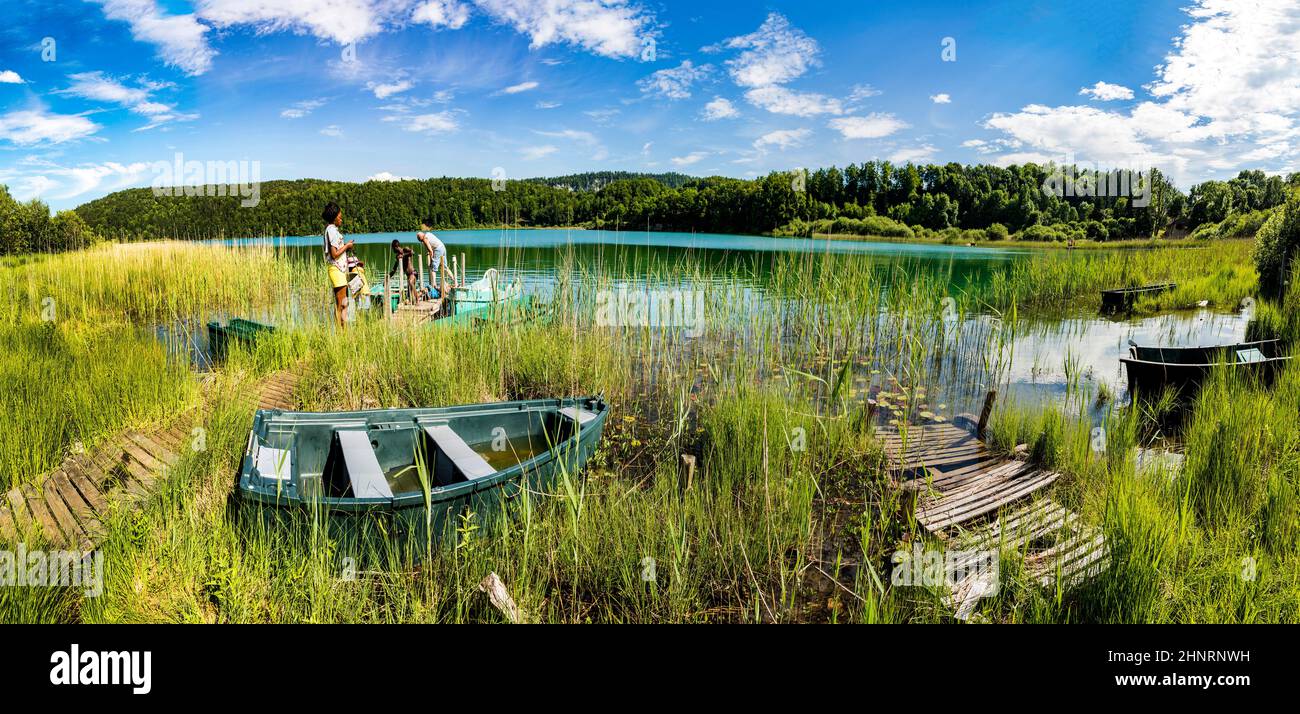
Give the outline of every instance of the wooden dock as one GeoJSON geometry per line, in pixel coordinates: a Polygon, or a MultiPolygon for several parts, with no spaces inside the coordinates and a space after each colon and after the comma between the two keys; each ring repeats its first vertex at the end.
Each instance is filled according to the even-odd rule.
{"type": "MultiPolygon", "coordinates": [[[[168,477],[168,471],[193,444],[191,429],[202,419],[199,410],[192,410],[177,419],[167,428],[144,431],[127,430],[91,452],[72,455],[39,482],[12,487],[0,501],[0,542],[44,542],[59,548],[89,550],[96,546],[105,535],[103,520],[113,508],[139,508],[156,494],[168,477]]],[[[256,395],[258,408],[291,408],[294,404],[292,392],[298,378],[297,373],[286,371],[271,376],[259,383],[256,395]]]]}
{"type": "MultiPolygon", "coordinates": [[[[950,547],[965,551],[1016,550],[1023,554],[1026,573],[1041,586],[1069,589],[1100,573],[1108,564],[1108,552],[1104,537],[1097,529],[1082,525],[1078,516],[1055,502],[1048,493],[1060,475],[994,452],[976,435],[981,429],[971,417],[960,417],[953,423],[929,423],[877,429],[876,436],[890,461],[891,477],[897,485],[914,493],[914,516],[925,531],[950,547]]],[[[959,619],[967,616],[979,599],[982,584],[972,579],[954,584],[950,601],[959,619]]]]}

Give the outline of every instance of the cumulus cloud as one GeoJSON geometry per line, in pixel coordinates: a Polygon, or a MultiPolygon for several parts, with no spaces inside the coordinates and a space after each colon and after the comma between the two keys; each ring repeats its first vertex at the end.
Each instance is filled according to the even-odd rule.
{"type": "Polygon", "coordinates": [[[671,162],[678,167],[687,167],[695,164],[709,156],[709,152],[701,151],[695,151],[684,156],[671,158],[671,162]]]}
{"type": "Polygon", "coordinates": [[[643,94],[662,97],[673,100],[690,98],[692,85],[709,77],[713,71],[713,67],[707,64],[696,67],[690,60],[684,60],[678,67],[659,70],[638,81],[637,85],[643,94]]]}
{"type": "Polygon", "coordinates": [[[754,141],[753,147],[761,152],[772,148],[784,150],[801,146],[811,134],[810,130],[809,129],[778,130],[767,133],[754,141]]]}
{"type": "MultiPolygon", "coordinates": [[[[1017,112],[995,113],[985,124],[1034,150],[1022,153],[1049,157],[1057,161],[1090,161],[1117,167],[1157,167],[1182,183],[1210,178],[1218,171],[1258,162],[1278,170],[1294,163],[1298,149],[1290,139],[1300,133],[1300,64],[1291,59],[1300,54],[1300,6],[1288,0],[1262,0],[1248,4],[1223,0],[1198,0],[1186,10],[1192,21],[1183,27],[1147,89],[1153,98],[1126,110],[1103,110],[1092,107],[1027,105],[1017,112]]],[[[1080,93],[1098,99],[1123,98],[1122,87],[1101,83],[1080,93]]]]}
{"type": "Polygon", "coordinates": [[[0,141],[5,141],[21,146],[62,143],[91,136],[101,127],[82,115],[70,115],[49,113],[39,109],[14,111],[0,116],[0,141]]]}
{"type": "Polygon", "coordinates": [[[820,46],[816,41],[794,26],[780,13],[770,13],[761,26],[754,33],[731,38],[718,45],[707,49],[716,51],[722,49],[737,49],[742,50],[738,56],[726,62],[730,75],[737,84],[743,87],[760,87],[786,83],[803,75],[810,69],[819,65],[820,46]]]}
{"type": "Polygon", "coordinates": [[[412,180],[419,180],[414,177],[395,175],[387,171],[383,171],[367,177],[366,181],[394,182],[412,180]]]}
{"type": "Polygon", "coordinates": [[[372,92],[377,99],[385,99],[396,94],[404,92],[412,88],[415,84],[411,81],[406,79],[398,79],[392,82],[367,82],[366,89],[372,92]]]}
{"type": "Polygon", "coordinates": [[[0,71],[0,84],[19,84],[24,83],[24,81],[19,74],[12,70],[0,71]]]}
{"type": "Polygon", "coordinates": [[[1100,101],[1126,100],[1134,98],[1134,92],[1130,89],[1121,85],[1113,84],[1102,81],[1098,81],[1094,86],[1081,88],[1078,93],[1079,95],[1088,96],[1100,101]]]}
{"type": "Polygon", "coordinates": [[[939,93],[930,96],[931,101],[936,104],[947,104],[951,103],[951,98],[949,94],[945,93],[939,93]]]}
{"type": "Polygon", "coordinates": [[[557,43],[571,44],[598,55],[614,58],[628,58],[640,55],[645,40],[656,35],[654,16],[639,5],[625,0],[548,0],[542,3],[535,0],[475,0],[477,6],[497,22],[507,25],[528,36],[534,49],[557,43]]]}
{"type": "Polygon", "coordinates": [[[137,41],[155,45],[159,56],[167,65],[176,67],[189,75],[199,75],[209,70],[216,53],[207,42],[208,27],[197,21],[195,14],[173,15],[163,11],[156,0],[87,0],[101,5],[106,18],[127,23],[133,38],[137,41]]]}
{"type": "Polygon", "coordinates": [[[429,25],[435,28],[459,29],[468,22],[470,14],[469,6],[456,0],[428,0],[417,5],[411,16],[412,21],[429,25]]]}
{"type": "Polygon", "coordinates": [[[888,136],[910,126],[891,113],[873,113],[864,117],[860,116],[844,117],[832,119],[827,126],[840,132],[845,139],[874,139],[888,136]]]}
{"type": "Polygon", "coordinates": [[[841,102],[837,99],[816,93],[795,91],[781,86],[768,86],[748,90],[744,97],[753,105],[773,113],[805,117],[809,117],[824,114],[838,115],[844,113],[844,108],[841,102]]]}
{"type": "Polygon", "coordinates": [[[337,125],[329,125],[319,130],[319,134],[330,137],[339,138],[343,136],[343,131],[341,127],[337,125]]]}
{"type": "Polygon", "coordinates": [[[721,97],[716,97],[706,104],[702,112],[702,118],[707,121],[713,121],[723,119],[739,117],[739,112],[729,100],[721,97]]]}

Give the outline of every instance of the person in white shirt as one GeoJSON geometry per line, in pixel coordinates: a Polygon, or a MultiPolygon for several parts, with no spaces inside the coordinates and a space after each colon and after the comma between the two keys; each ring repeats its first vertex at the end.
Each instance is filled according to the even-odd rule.
{"type": "Polygon", "coordinates": [[[432,286],[436,287],[438,283],[438,276],[450,276],[448,284],[454,287],[458,287],[457,278],[455,274],[451,272],[447,263],[447,250],[444,243],[434,234],[429,230],[426,223],[421,231],[416,233],[417,237],[427,250],[430,262],[430,268],[429,275],[432,286]]]}
{"type": "Polygon", "coordinates": [[[324,208],[322,218],[326,225],[323,237],[324,254],[327,266],[327,274],[334,296],[335,315],[340,328],[346,328],[345,312],[346,314],[348,288],[346,254],[355,245],[355,241],[344,241],[339,228],[342,222],[342,211],[336,203],[330,202],[324,208]]]}

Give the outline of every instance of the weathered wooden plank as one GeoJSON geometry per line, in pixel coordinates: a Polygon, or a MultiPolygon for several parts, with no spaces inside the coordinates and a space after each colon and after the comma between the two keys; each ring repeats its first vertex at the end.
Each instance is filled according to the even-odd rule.
{"type": "Polygon", "coordinates": [[[955,513],[941,510],[934,513],[932,519],[928,513],[925,519],[927,528],[932,530],[942,528],[983,515],[1015,500],[1025,497],[1054,482],[1060,476],[1053,472],[1043,472],[1041,475],[1019,479],[1013,488],[997,493],[984,500],[967,503],[965,509],[955,513]]]}
{"type": "Polygon", "coordinates": [[[160,446],[156,441],[145,435],[137,432],[131,432],[128,436],[139,446],[151,455],[165,464],[169,467],[175,466],[179,459],[173,452],[160,446]]]}
{"type": "Polygon", "coordinates": [[[43,483],[42,495],[48,508],[59,526],[69,544],[76,543],[84,538],[85,534],[80,528],[76,518],[62,498],[58,491],[56,480],[56,475],[61,472],[55,472],[43,483]]]}
{"type": "Polygon", "coordinates": [[[102,534],[102,529],[98,520],[94,514],[95,509],[80,493],[73,483],[67,471],[59,470],[52,478],[52,482],[56,490],[77,522],[79,529],[85,537],[87,542],[95,542],[102,534]]]}
{"type": "Polygon", "coordinates": [[[20,487],[25,501],[33,516],[33,523],[39,525],[47,540],[56,545],[65,545],[67,541],[54,516],[45,504],[42,494],[28,483],[20,487]]]}
{"type": "Polygon", "coordinates": [[[0,538],[7,542],[19,542],[21,538],[18,528],[10,512],[10,507],[6,502],[0,505],[0,538]]]}
{"type": "Polygon", "coordinates": [[[28,508],[25,503],[25,499],[21,491],[17,486],[6,493],[6,498],[10,507],[10,513],[21,535],[25,536],[32,526],[32,516],[28,508]]]}
{"type": "Polygon", "coordinates": [[[100,514],[105,513],[108,508],[108,500],[86,475],[80,467],[74,464],[70,464],[65,470],[71,483],[78,491],[82,497],[91,507],[93,512],[100,514]]]}

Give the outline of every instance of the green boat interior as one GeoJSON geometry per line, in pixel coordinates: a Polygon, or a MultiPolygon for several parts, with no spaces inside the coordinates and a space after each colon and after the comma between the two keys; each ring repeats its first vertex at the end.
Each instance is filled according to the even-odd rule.
{"type": "Polygon", "coordinates": [[[267,413],[262,434],[254,433],[250,444],[256,473],[265,483],[279,481],[281,487],[292,488],[291,494],[340,498],[386,498],[424,491],[426,481],[432,490],[486,478],[529,461],[574,438],[579,427],[597,419],[597,413],[576,405],[564,408],[479,410],[462,414],[450,414],[435,410],[395,410],[324,414],[300,413],[267,413]]]}

